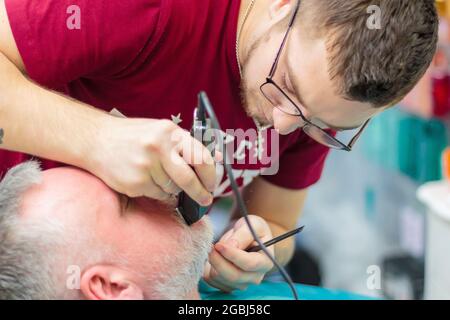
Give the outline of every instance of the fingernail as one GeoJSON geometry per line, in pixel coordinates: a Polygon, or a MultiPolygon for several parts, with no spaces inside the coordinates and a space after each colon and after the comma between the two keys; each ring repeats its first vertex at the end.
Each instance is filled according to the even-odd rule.
{"type": "Polygon", "coordinates": [[[218,162],[222,162],[223,160],[223,156],[221,152],[216,152],[214,157],[217,163],[218,162]]]}
{"type": "Polygon", "coordinates": [[[209,196],[202,199],[202,204],[205,206],[209,206],[212,202],[213,201],[213,197],[211,196],[209,196]]]}

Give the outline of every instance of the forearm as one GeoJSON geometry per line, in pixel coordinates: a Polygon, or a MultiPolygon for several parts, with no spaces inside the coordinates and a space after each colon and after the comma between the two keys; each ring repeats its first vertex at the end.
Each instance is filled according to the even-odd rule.
{"type": "MultiPolygon", "coordinates": [[[[293,256],[295,248],[295,238],[291,237],[284,240],[274,245],[275,253],[275,258],[277,262],[284,266],[289,263],[289,262],[293,256]]],[[[270,221],[267,221],[274,237],[276,237],[289,231],[290,231],[270,221]]],[[[272,271],[277,271],[275,267],[272,271]]]]}
{"type": "Polygon", "coordinates": [[[93,146],[92,141],[97,134],[100,122],[109,115],[101,111],[40,87],[27,79],[4,55],[0,53],[0,127],[4,132],[4,137],[0,148],[31,154],[84,168],[86,165],[85,156],[93,146]]]}

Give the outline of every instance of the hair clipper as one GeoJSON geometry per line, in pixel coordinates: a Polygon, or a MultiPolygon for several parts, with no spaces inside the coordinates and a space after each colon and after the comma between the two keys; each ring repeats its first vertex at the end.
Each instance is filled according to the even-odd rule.
{"type": "MultiPolygon", "coordinates": [[[[211,125],[210,121],[207,116],[205,108],[205,104],[210,104],[209,100],[205,92],[201,92],[198,96],[198,106],[194,109],[193,125],[191,131],[191,136],[201,142],[205,147],[209,148],[213,147],[211,153],[214,157],[214,138],[212,134],[211,125]]],[[[204,207],[200,205],[192,199],[183,191],[179,194],[177,211],[184,219],[187,225],[191,225],[198,221],[207,213],[211,206],[204,207]]]]}

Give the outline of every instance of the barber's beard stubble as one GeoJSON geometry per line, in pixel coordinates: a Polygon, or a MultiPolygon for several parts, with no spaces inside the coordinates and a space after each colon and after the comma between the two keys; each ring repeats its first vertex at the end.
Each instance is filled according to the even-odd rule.
{"type": "Polygon", "coordinates": [[[162,281],[164,288],[160,288],[159,291],[164,294],[163,298],[168,299],[184,299],[196,289],[204,271],[205,265],[207,261],[209,253],[212,247],[213,235],[213,229],[209,217],[205,216],[202,220],[188,227],[179,215],[174,214],[173,218],[176,220],[180,229],[176,236],[178,244],[174,252],[169,253],[168,259],[171,260],[171,264],[173,264],[174,270],[164,278],[166,279],[162,281]]]}
{"type": "MultiPolygon", "coordinates": [[[[259,86],[265,82],[265,78],[258,79],[259,83],[251,85],[248,79],[249,77],[248,71],[246,67],[250,61],[256,58],[255,50],[262,46],[269,40],[269,36],[264,36],[254,40],[254,42],[244,54],[244,56],[241,61],[242,65],[242,70],[243,74],[241,80],[241,102],[244,109],[247,115],[257,120],[260,124],[265,125],[271,124],[270,122],[264,114],[263,107],[266,102],[266,100],[262,98],[262,94],[259,89],[259,86]]],[[[267,75],[269,72],[267,70],[267,75]]]]}

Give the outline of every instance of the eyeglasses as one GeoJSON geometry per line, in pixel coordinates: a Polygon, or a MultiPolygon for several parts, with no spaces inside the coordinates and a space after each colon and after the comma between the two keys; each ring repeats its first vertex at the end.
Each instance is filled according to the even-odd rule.
{"type": "Polygon", "coordinates": [[[275,107],[284,113],[289,115],[301,117],[304,123],[302,127],[302,131],[317,142],[330,148],[347,151],[351,151],[353,146],[359,138],[369,123],[370,119],[365,122],[348,144],[346,144],[337,139],[321,128],[307,119],[306,119],[298,106],[289,96],[273,79],[275,73],[284,47],[287,41],[290,32],[294,24],[297,14],[299,10],[301,1],[299,0],[297,3],[294,13],[290,21],[288,28],[284,37],[280,48],[265,83],[260,86],[260,90],[267,100],[275,107]]]}

